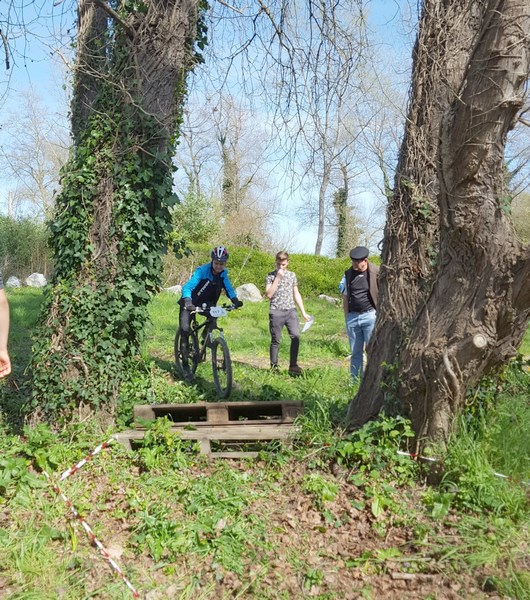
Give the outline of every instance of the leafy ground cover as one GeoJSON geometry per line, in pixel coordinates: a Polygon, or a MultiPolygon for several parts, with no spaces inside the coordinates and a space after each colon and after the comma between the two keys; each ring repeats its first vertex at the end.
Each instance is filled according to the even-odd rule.
{"type": "MultiPolygon", "coordinates": [[[[113,444],[59,485],[141,595],[149,599],[261,598],[266,599],[404,598],[433,599],[530,598],[528,514],[530,383],[524,360],[515,361],[499,380],[484,381],[470,396],[470,407],[444,456],[442,483],[433,487],[426,484],[428,462],[420,465],[397,452],[406,449],[411,433],[407,422],[399,418],[381,419],[346,437],[342,430],[346,408],[355,390],[348,377],[348,350],[340,308],[311,297],[305,302],[316,323],[303,337],[300,358],[306,374],[294,379],[287,375],[287,338],[279,355],[284,369],[275,375],[268,370],[267,305],[247,305],[224,320],[225,333],[235,360],[235,400],[303,399],[305,408],[293,446],[272,445],[262,448],[258,459],[208,461],[193,444],[173,436],[165,419],[157,420],[136,452],[113,444]]],[[[104,429],[93,419],[55,431],[45,425],[22,430],[31,329],[40,301],[39,291],[21,290],[10,293],[13,327],[10,346],[16,372],[2,387],[0,445],[0,598],[26,599],[131,598],[132,593],[93,547],[80,523],[42,475],[45,468],[55,479],[117,430],[130,427],[133,404],[210,401],[215,398],[209,364],[200,365],[197,382],[190,387],[173,375],[172,346],[178,315],[175,296],[160,294],[151,306],[152,321],[134,375],[123,391],[115,429],[104,429]]]]}

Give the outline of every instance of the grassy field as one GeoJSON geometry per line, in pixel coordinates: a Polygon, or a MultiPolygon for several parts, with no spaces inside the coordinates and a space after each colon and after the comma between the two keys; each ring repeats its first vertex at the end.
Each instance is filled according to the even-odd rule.
{"type": "MultiPolygon", "coordinates": [[[[222,323],[235,363],[235,400],[303,399],[305,408],[293,446],[264,446],[257,460],[207,461],[193,445],[170,434],[168,422],[160,418],[134,453],[112,444],[59,485],[142,597],[150,599],[187,599],[396,598],[435,599],[530,598],[529,530],[530,430],[530,377],[524,363],[514,361],[500,380],[485,380],[469,395],[474,399],[443,456],[444,478],[438,487],[427,486],[425,467],[396,452],[404,449],[411,430],[403,419],[381,419],[346,437],[342,431],[346,408],[355,391],[348,374],[348,348],[341,309],[319,299],[305,298],[307,309],[316,322],[302,338],[300,360],[305,376],[293,379],[287,375],[288,339],[284,339],[280,356],[283,371],[273,375],[268,368],[267,304],[254,304],[230,314],[222,323]]],[[[133,594],[91,544],[84,528],[43,476],[44,469],[55,479],[118,430],[130,427],[133,404],[215,400],[209,363],[200,365],[195,385],[186,385],[173,372],[173,339],[179,314],[175,296],[162,292],[151,306],[152,320],[132,379],[124,386],[115,427],[105,430],[93,419],[55,432],[46,425],[21,431],[32,332],[41,298],[39,291],[24,289],[9,293],[13,325],[9,344],[15,373],[1,385],[0,472],[0,597],[12,599],[132,598],[133,594]]],[[[530,341],[527,334],[522,350],[525,355],[530,341]]]]}

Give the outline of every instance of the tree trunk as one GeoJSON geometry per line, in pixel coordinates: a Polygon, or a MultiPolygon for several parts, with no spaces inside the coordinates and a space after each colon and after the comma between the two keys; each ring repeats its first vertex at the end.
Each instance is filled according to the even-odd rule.
{"type": "Polygon", "coordinates": [[[506,136],[522,106],[530,62],[530,3],[519,0],[491,2],[481,36],[471,59],[464,84],[443,121],[440,148],[440,205],[442,213],[438,275],[427,303],[419,313],[408,344],[401,356],[402,372],[398,394],[412,419],[413,427],[420,438],[445,440],[450,430],[454,415],[463,408],[467,389],[493,367],[503,364],[515,354],[526,330],[530,314],[530,250],[518,243],[508,212],[510,200],[505,187],[504,154],[506,136]]]}
{"type": "Polygon", "coordinates": [[[185,91],[187,74],[197,60],[194,50],[198,19],[196,0],[148,0],[138,5],[119,2],[111,6],[96,0],[81,0],[79,4],[78,53],[72,112],[74,143],[70,159],[63,173],[62,190],[56,202],[56,213],[51,227],[56,270],[45,300],[45,310],[33,355],[34,413],[51,416],[85,407],[101,407],[111,414],[130,360],[137,352],[147,317],[147,302],[159,286],[161,271],[160,256],[170,222],[169,207],[172,202],[172,158],[185,91]]]}
{"type": "Polygon", "coordinates": [[[325,221],[325,199],[331,176],[331,164],[326,160],[324,160],[323,173],[319,191],[317,237],[315,247],[315,255],[319,256],[321,255],[324,237],[325,221]]]}
{"type": "Polygon", "coordinates": [[[431,288],[433,267],[438,249],[439,213],[437,198],[439,189],[438,178],[438,157],[439,133],[443,115],[455,97],[455,92],[461,85],[470,52],[482,23],[482,0],[425,0],[413,55],[413,71],[409,109],[395,177],[394,190],[388,204],[379,283],[378,319],[368,350],[369,360],[358,393],[350,405],[348,413],[348,427],[358,427],[378,414],[383,405],[394,410],[399,403],[396,393],[400,351],[410,332],[415,315],[427,297],[431,288]]]}
{"type": "Polygon", "coordinates": [[[71,123],[74,142],[78,144],[80,132],[87,127],[88,120],[95,107],[99,86],[98,74],[103,74],[105,70],[105,62],[106,34],[108,29],[107,14],[92,1],[80,1],[78,7],[78,20],[77,53],[73,91],[72,114],[71,123]]]}
{"type": "MultiPolygon", "coordinates": [[[[529,250],[517,242],[506,212],[509,203],[504,186],[503,154],[506,135],[522,105],[525,82],[528,76],[530,44],[528,36],[530,5],[520,0],[492,0],[484,6],[480,20],[466,18],[466,34],[454,36],[461,58],[452,64],[452,85],[437,87],[443,110],[436,114],[436,137],[440,142],[437,161],[432,166],[433,184],[439,207],[439,250],[436,267],[409,279],[412,295],[401,283],[391,282],[390,274],[404,272],[392,251],[393,239],[387,240],[384,257],[385,267],[381,285],[383,298],[378,317],[378,328],[370,344],[369,365],[354,405],[350,409],[350,424],[359,425],[375,415],[383,404],[385,390],[396,395],[411,417],[418,438],[445,440],[456,412],[462,408],[468,388],[490,369],[514,355],[526,328],[530,314],[529,250]],[[383,361],[392,367],[381,377],[383,361]],[[431,283],[422,289],[421,282],[425,274],[431,283]],[[396,315],[403,319],[402,325],[396,322],[396,315]],[[378,381],[369,379],[376,372],[378,381]]],[[[425,237],[411,255],[424,258],[428,256],[425,237]]],[[[393,221],[400,223],[395,202],[389,212],[390,231],[393,221]]],[[[398,248],[414,240],[405,234],[396,237],[398,248]]],[[[455,43],[438,36],[436,45],[448,48],[455,43]]],[[[424,155],[416,165],[416,181],[428,156],[424,155]]],[[[406,136],[401,153],[402,158],[410,142],[406,136]]],[[[449,22],[463,24],[454,14],[449,22]]],[[[413,87],[413,100],[422,91],[413,87]]],[[[429,15],[423,13],[422,26],[429,15]]]]}
{"type": "Polygon", "coordinates": [[[337,232],[336,255],[337,257],[341,258],[347,255],[347,251],[346,244],[347,240],[348,204],[349,188],[348,183],[347,168],[345,165],[341,165],[341,169],[343,184],[334,194],[334,198],[333,205],[335,210],[337,222],[337,232]]]}

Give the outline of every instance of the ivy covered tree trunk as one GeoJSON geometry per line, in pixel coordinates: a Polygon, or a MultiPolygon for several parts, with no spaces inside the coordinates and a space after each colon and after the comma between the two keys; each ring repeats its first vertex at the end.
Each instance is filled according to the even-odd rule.
{"type": "Polygon", "coordinates": [[[56,211],[51,228],[56,270],[46,296],[44,312],[34,348],[32,363],[35,413],[50,417],[96,406],[111,414],[131,357],[137,352],[147,318],[147,303],[159,286],[161,271],[161,252],[170,222],[169,209],[172,203],[172,163],[188,73],[198,59],[194,46],[203,42],[196,0],[145,0],[141,3],[119,2],[108,4],[91,0],[80,0],[78,14],[77,64],[72,107],[73,148],[62,177],[62,191],[56,202],[56,211]]]}
{"type": "Polygon", "coordinates": [[[522,105],[529,66],[529,3],[516,0],[462,3],[427,0],[424,7],[416,49],[409,121],[401,150],[394,196],[389,206],[383,258],[380,301],[376,331],[370,343],[368,367],[348,417],[350,426],[360,426],[392,401],[401,404],[411,417],[418,438],[446,439],[454,416],[463,406],[467,389],[492,367],[513,356],[525,330],[530,313],[529,251],[517,242],[508,216],[509,204],[504,187],[503,157],[506,135],[522,105]]]}

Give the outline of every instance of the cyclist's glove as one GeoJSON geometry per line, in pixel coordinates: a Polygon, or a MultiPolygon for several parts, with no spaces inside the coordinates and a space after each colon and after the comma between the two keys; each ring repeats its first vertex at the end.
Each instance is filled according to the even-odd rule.
{"type": "Polygon", "coordinates": [[[189,311],[194,311],[196,308],[193,304],[191,300],[191,298],[185,298],[184,301],[184,308],[189,311]]]}
{"type": "Polygon", "coordinates": [[[235,308],[240,308],[243,306],[243,302],[236,297],[235,297],[231,299],[231,301],[235,308]]]}

